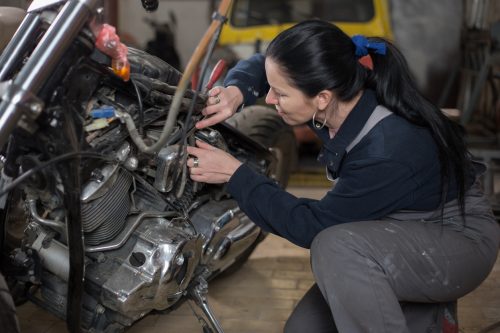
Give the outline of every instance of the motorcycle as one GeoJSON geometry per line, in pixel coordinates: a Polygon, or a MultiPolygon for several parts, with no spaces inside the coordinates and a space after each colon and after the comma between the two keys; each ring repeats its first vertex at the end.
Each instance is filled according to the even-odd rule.
{"type": "MultiPolygon", "coordinates": [[[[224,123],[198,131],[193,125],[199,120],[207,97],[200,84],[194,89],[186,87],[202,58],[205,68],[231,1],[224,0],[183,74],[158,58],[123,45],[110,26],[99,22],[102,12],[98,0],[34,0],[23,21],[0,57],[0,213],[1,268],[16,303],[31,301],[65,320],[70,332],[121,332],[154,310],[169,313],[184,301],[190,302],[204,332],[224,332],[207,301],[208,283],[222,273],[233,270],[243,263],[266,234],[244,214],[223,186],[193,182],[188,175],[186,146],[198,139],[227,151],[257,171],[275,179],[277,183],[286,186],[295,152],[294,133],[273,110],[259,106],[249,107],[224,123]]],[[[142,1],[146,10],[155,7],[155,1],[142,1]]]]}

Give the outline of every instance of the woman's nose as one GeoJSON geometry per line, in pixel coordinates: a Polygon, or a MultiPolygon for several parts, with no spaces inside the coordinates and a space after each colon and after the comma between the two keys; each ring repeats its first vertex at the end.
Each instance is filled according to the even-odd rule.
{"type": "Polygon", "coordinates": [[[274,93],[273,93],[271,89],[270,89],[267,94],[265,100],[265,101],[267,104],[271,104],[275,105],[279,103],[278,102],[277,98],[274,93]]]}

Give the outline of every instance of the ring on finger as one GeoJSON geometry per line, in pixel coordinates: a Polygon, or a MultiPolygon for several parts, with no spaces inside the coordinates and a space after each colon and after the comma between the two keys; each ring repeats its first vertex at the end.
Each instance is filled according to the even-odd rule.
{"type": "Polygon", "coordinates": [[[215,97],[215,100],[214,104],[216,104],[220,103],[220,99],[219,95],[215,95],[217,96],[213,96],[215,97]]]}
{"type": "Polygon", "coordinates": [[[193,167],[195,168],[199,167],[199,159],[196,157],[194,157],[193,162],[193,167]]]}

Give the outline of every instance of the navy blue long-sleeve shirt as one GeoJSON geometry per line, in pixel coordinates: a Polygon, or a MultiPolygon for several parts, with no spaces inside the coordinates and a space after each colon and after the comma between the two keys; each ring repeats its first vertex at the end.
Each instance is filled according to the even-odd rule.
{"type": "MultiPolygon", "coordinates": [[[[312,127],[324,143],[318,159],[326,165],[330,173],[337,177],[335,186],[320,200],[298,198],[280,188],[273,181],[244,165],[238,168],[228,183],[228,191],[238,202],[241,208],[254,222],[265,230],[281,236],[300,246],[308,248],[316,234],[327,227],[341,223],[381,219],[391,213],[401,210],[427,211],[436,209],[439,205],[441,197],[440,166],[436,144],[427,128],[414,125],[401,117],[392,114],[379,122],[347,153],[346,148],[358,134],[378,104],[375,93],[367,89],[339,129],[332,140],[326,128],[319,130],[312,127]]],[[[261,82],[251,80],[262,80],[262,55],[244,62],[244,69],[239,67],[226,78],[226,85],[236,85],[243,91],[248,92],[245,97],[246,104],[253,99],[257,91],[259,96],[265,92],[256,90],[266,86],[261,82]]],[[[452,181],[448,195],[448,201],[456,197],[456,188],[452,181]]]]}
{"type": "Polygon", "coordinates": [[[257,99],[267,93],[269,86],[267,82],[264,64],[266,58],[261,54],[256,54],[246,60],[239,61],[237,65],[229,71],[224,81],[224,86],[237,86],[243,95],[245,105],[253,105],[257,99]]]}

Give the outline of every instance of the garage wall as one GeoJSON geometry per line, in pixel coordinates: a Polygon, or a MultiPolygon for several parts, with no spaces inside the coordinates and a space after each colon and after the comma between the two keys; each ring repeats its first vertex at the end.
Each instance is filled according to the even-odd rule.
{"type": "Polygon", "coordinates": [[[391,0],[391,13],[395,42],[406,56],[410,67],[419,86],[431,100],[436,102],[449,74],[459,62],[460,50],[460,35],[462,20],[462,1],[452,0],[391,0]]]}
{"type": "Polygon", "coordinates": [[[25,9],[27,9],[30,1],[26,0],[0,0],[0,6],[13,7],[17,7],[25,9]]]}
{"type": "Polygon", "coordinates": [[[209,18],[209,0],[177,0],[161,1],[158,10],[152,13],[148,13],[142,8],[140,0],[119,0],[118,26],[121,37],[123,34],[129,42],[143,48],[148,40],[153,38],[154,33],[151,27],[143,21],[143,18],[148,18],[156,20],[160,23],[169,22],[169,12],[171,12],[176,16],[177,20],[176,47],[181,59],[181,66],[183,69],[198,44],[210,23],[209,18]]]}

